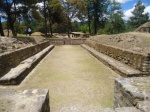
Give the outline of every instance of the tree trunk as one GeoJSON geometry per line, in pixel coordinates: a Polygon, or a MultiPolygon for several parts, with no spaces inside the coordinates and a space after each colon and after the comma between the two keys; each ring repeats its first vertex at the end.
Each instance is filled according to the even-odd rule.
{"type": "Polygon", "coordinates": [[[97,30],[98,18],[98,10],[97,3],[94,3],[94,34],[97,34],[97,30]]]}
{"type": "Polygon", "coordinates": [[[46,1],[44,0],[44,17],[45,29],[45,36],[47,36],[47,22],[46,19],[47,21],[46,16],[46,1]]]}
{"type": "Polygon", "coordinates": [[[88,24],[89,30],[89,34],[91,34],[91,27],[90,26],[91,22],[90,18],[89,9],[88,10],[88,24]]]}
{"type": "Polygon", "coordinates": [[[48,27],[50,27],[51,37],[53,34],[52,27],[52,23],[50,19],[49,18],[49,22],[50,26],[48,27]]]}
{"type": "Polygon", "coordinates": [[[1,16],[0,18],[0,32],[1,36],[5,36],[3,30],[2,24],[1,21],[1,16]]]}

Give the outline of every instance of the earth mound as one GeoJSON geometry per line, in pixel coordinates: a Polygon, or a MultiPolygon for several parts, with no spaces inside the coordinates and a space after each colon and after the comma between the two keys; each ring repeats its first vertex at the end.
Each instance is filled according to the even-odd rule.
{"type": "Polygon", "coordinates": [[[126,33],[111,35],[101,35],[91,36],[90,39],[93,40],[97,41],[101,43],[109,45],[114,46],[121,48],[126,49],[133,51],[134,51],[145,54],[150,54],[150,34],[148,33],[132,32],[128,32],[130,33],[126,33]]]}
{"type": "Polygon", "coordinates": [[[43,37],[34,36],[32,37],[18,37],[14,38],[10,37],[0,37],[0,53],[8,52],[13,51],[17,49],[18,49],[29,46],[39,43],[45,41],[45,38],[43,37]]]}
{"type": "Polygon", "coordinates": [[[146,22],[146,23],[138,27],[135,31],[138,32],[145,32],[150,33],[150,22],[146,22]]]}

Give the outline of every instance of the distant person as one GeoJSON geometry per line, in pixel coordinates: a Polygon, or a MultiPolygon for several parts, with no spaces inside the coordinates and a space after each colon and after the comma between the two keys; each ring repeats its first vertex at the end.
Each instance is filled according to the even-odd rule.
{"type": "Polygon", "coordinates": [[[29,36],[31,36],[32,32],[31,28],[29,26],[28,31],[29,36]]]}

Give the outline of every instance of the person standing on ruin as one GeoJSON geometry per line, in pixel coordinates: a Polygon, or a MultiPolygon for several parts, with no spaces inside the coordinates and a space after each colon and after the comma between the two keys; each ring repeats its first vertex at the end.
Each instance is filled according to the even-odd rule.
{"type": "Polygon", "coordinates": [[[28,31],[29,36],[31,36],[32,32],[31,28],[29,26],[28,31]]]}

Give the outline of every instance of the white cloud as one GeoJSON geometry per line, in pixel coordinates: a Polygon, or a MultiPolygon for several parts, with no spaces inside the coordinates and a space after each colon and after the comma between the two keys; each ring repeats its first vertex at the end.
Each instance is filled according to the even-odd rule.
{"type": "MultiPolygon", "coordinates": [[[[132,11],[134,10],[134,6],[133,8],[128,10],[124,11],[124,15],[123,19],[125,20],[129,20],[129,18],[133,16],[132,11]]],[[[147,13],[148,11],[149,15],[150,18],[150,6],[146,6],[145,11],[144,9],[144,13],[147,13]]]]}
{"type": "Polygon", "coordinates": [[[134,6],[133,8],[128,10],[124,11],[124,15],[123,19],[125,20],[129,20],[130,17],[134,15],[131,13],[134,9],[134,6]]]}
{"type": "MultiPolygon", "coordinates": [[[[125,3],[131,1],[133,0],[131,0],[117,0],[115,1],[121,3],[125,3]]],[[[110,0],[112,1],[114,0],[110,0]]]]}
{"type": "Polygon", "coordinates": [[[145,6],[147,7],[145,8],[144,13],[147,13],[148,11],[149,15],[149,19],[150,17],[150,4],[149,6],[145,6]]]}

